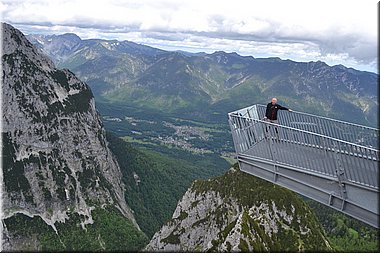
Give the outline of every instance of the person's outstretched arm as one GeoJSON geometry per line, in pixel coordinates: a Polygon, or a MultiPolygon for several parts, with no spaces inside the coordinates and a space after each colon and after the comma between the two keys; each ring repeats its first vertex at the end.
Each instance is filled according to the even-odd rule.
{"type": "Polygon", "coordinates": [[[279,105],[277,105],[279,110],[289,110],[287,111],[292,112],[292,110],[286,107],[279,105]]]}

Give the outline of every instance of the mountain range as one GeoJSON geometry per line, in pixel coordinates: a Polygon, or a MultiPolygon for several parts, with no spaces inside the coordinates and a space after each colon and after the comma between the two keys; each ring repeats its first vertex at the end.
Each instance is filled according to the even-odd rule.
{"type": "Polygon", "coordinates": [[[378,100],[378,74],[360,71],[340,65],[330,66],[323,62],[297,62],[275,58],[257,58],[219,51],[209,54],[196,54],[166,51],[127,41],[93,39],[83,40],[73,34],[62,35],[29,35],[28,39],[48,55],[61,67],[67,68],[89,84],[93,91],[97,101],[111,104],[130,105],[185,117],[211,121],[225,122],[226,113],[236,109],[258,103],[267,103],[271,97],[277,97],[280,103],[296,110],[322,115],[366,125],[377,126],[378,100]]]}

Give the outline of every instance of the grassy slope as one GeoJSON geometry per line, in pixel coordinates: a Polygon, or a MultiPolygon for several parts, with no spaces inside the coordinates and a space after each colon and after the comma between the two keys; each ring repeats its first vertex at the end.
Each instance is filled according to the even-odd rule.
{"type": "Polygon", "coordinates": [[[21,214],[17,214],[5,220],[4,221],[11,236],[15,238],[22,238],[17,246],[18,250],[33,251],[97,251],[101,250],[112,251],[133,251],[142,249],[147,244],[148,240],[145,234],[140,231],[127,219],[121,215],[119,211],[110,206],[105,209],[99,207],[92,211],[94,223],[86,225],[86,231],[80,225],[83,219],[77,214],[73,214],[69,215],[70,219],[64,223],[57,222],[55,225],[59,235],[38,216],[31,218],[21,214]]]}

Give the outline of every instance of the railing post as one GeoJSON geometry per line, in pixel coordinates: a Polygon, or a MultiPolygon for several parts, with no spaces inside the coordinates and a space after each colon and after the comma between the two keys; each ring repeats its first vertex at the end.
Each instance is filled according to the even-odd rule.
{"type": "Polygon", "coordinates": [[[233,118],[234,116],[229,115],[229,122],[232,135],[232,137],[234,145],[236,157],[237,157],[238,154],[240,149],[238,146],[239,141],[238,139],[236,127],[234,125],[233,118]]]}
{"type": "MultiPolygon", "coordinates": [[[[319,116],[318,118],[319,124],[321,135],[327,135],[327,133],[325,133],[324,129],[325,125],[322,122],[322,120],[319,116]]],[[[320,138],[322,139],[322,143],[323,149],[326,155],[328,154],[328,144],[327,146],[325,138],[320,138]]]]}
{"type": "Polygon", "coordinates": [[[278,170],[277,166],[276,153],[273,143],[274,140],[272,139],[274,138],[278,138],[274,135],[277,135],[275,134],[272,135],[273,130],[275,133],[275,126],[267,122],[263,124],[265,124],[269,134],[268,133],[269,148],[271,160],[273,161],[273,169],[274,173],[273,174],[274,176],[273,181],[276,182],[277,180],[278,170]],[[273,138],[271,137],[273,136],[273,138]]]}
{"type": "Polygon", "coordinates": [[[336,164],[335,162],[336,168],[336,175],[337,177],[340,190],[340,195],[342,199],[341,211],[342,210],[344,210],[344,206],[346,198],[347,198],[347,194],[345,186],[346,177],[345,174],[345,170],[342,163],[341,156],[342,151],[339,144],[334,141],[334,151],[336,159],[335,158],[336,164]]]}

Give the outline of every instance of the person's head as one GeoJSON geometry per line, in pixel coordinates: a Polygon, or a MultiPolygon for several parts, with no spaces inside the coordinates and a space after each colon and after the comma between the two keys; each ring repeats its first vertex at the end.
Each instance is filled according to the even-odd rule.
{"type": "Polygon", "coordinates": [[[277,102],[277,99],[276,98],[272,98],[271,102],[274,106],[277,102]]]}

